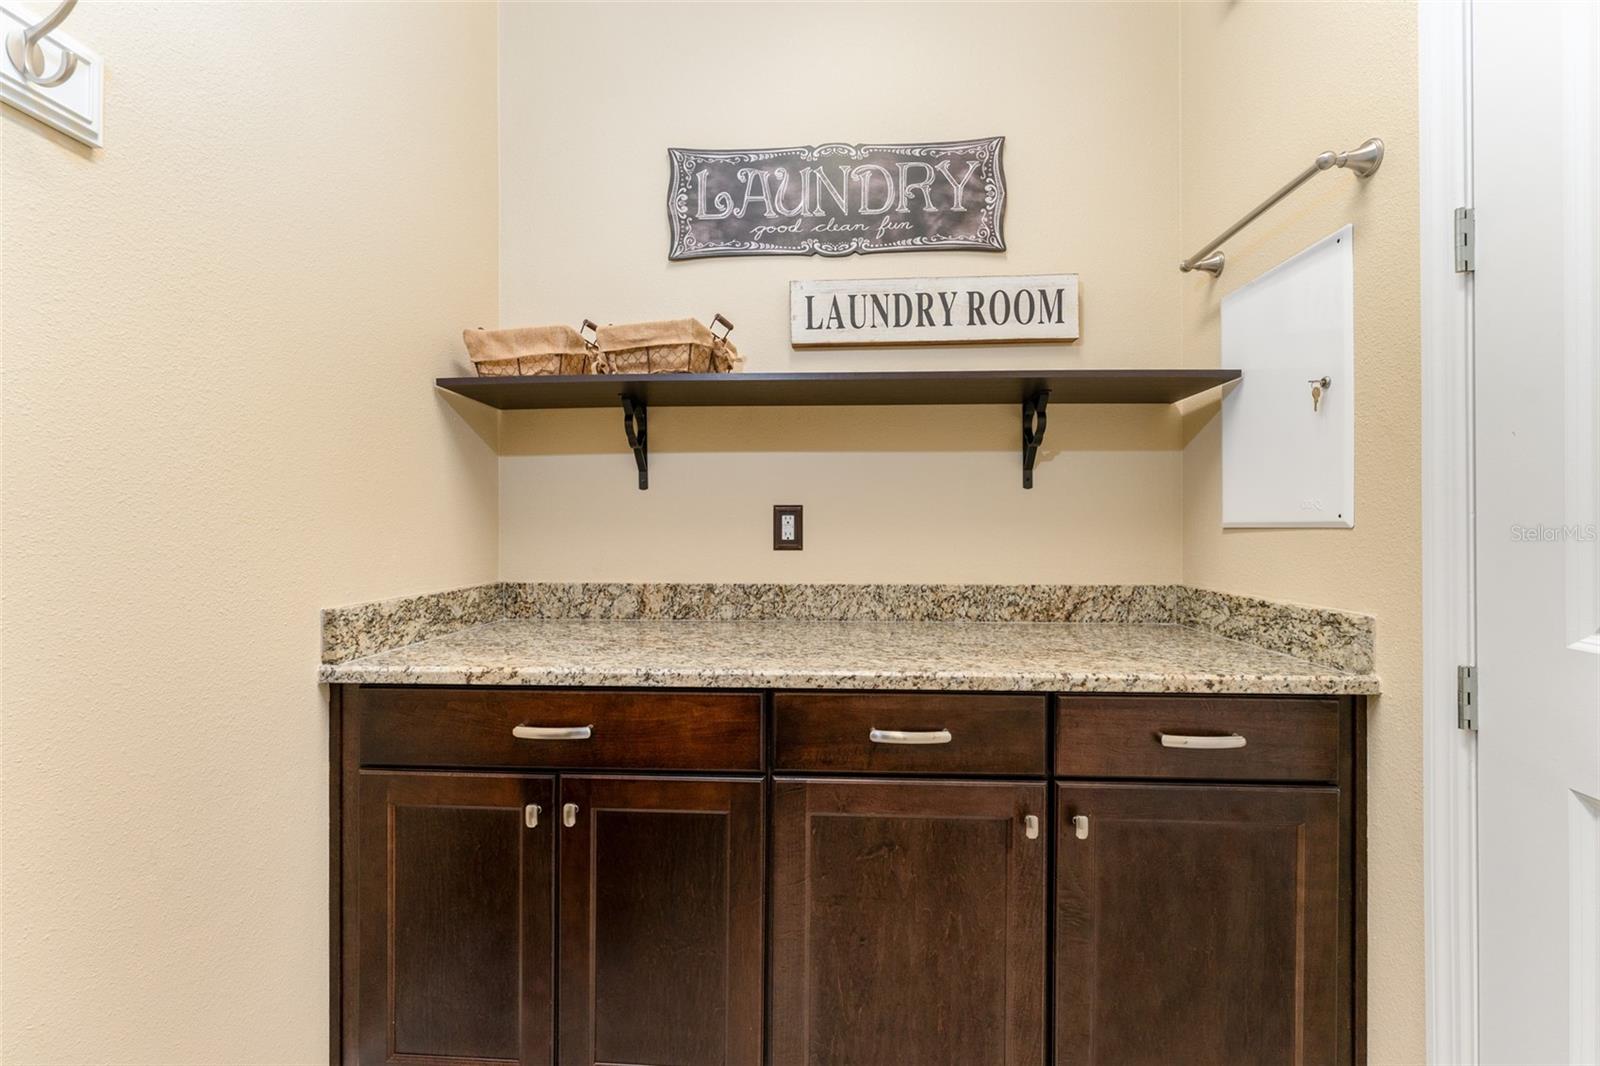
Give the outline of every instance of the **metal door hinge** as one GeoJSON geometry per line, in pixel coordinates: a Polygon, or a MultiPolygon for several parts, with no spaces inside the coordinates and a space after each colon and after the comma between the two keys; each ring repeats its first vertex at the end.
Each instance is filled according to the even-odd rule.
{"type": "Polygon", "coordinates": [[[1458,728],[1475,731],[1478,727],[1478,688],[1476,667],[1468,665],[1458,666],[1458,728]]]}
{"type": "Polygon", "coordinates": [[[1459,207],[1454,211],[1454,253],[1455,271],[1459,273],[1475,272],[1476,257],[1475,240],[1475,208],[1459,207]]]}

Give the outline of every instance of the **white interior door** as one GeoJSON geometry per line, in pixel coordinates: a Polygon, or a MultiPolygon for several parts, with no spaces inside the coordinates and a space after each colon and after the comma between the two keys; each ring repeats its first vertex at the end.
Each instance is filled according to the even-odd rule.
{"type": "Polygon", "coordinates": [[[1473,4],[1473,174],[1478,250],[1474,283],[1477,643],[1480,721],[1478,747],[1480,1050],[1489,1063],[1593,1063],[1600,1059],[1600,541],[1596,528],[1600,478],[1600,26],[1600,4],[1478,2],[1473,4]]]}

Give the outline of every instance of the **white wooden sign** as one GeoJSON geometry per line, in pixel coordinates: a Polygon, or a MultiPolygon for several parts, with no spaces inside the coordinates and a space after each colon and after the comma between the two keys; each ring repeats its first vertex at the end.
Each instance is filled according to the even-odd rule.
{"type": "MultiPolygon", "coordinates": [[[[69,55],[77,56],[73,71],[58,85],[46,85],[24,78],[4,47],[0,47],[0,101],[94,148],[103,146],[103,66],[98,54],[56,28],[38,41],[37,47],[43,66],[35,69],[48,81],[63,70],[69,55]]],[[[29,11],[8,2],[0,3],[0,41],[40,23],[57,5],[41,0],[29,11]]]]}
{"type": "Polygon", "coordinates": [[[791,343],[796,348],[1065,342],[1078,339],[1078,275],[1072,274],[1026,276],[946,277],[791,282],[791,343]]]}

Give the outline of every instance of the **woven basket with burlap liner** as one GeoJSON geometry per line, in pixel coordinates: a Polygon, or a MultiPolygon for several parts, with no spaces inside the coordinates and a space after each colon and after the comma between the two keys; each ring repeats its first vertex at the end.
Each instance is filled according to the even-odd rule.
{"type": "Polygon", "coordinates": [[[596,328],[594,342],[600,348],[595,372],[618,374],[668,373],[723,373],[735,371],[742,367],[744,361],[727,337],[734,325],[718,313],[709,328],[697,319],[684,319],[608,325],[596,328]]]}
{"type": "Polygon", "coordinates": [[[498,330],[468,329],[463,332],[464,343],[479,376],[583,374],[595,373],[599,351],[576,331],[564,324],[498,330]]]}

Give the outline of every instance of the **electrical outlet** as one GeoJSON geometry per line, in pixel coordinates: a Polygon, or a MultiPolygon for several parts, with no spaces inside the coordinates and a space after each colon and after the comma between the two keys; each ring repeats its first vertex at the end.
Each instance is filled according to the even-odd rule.
{"type": "Polygon", "coordinates": [[[803,507],[799,505],[773,505],[773,550],[803,550],[803,507]]]}

